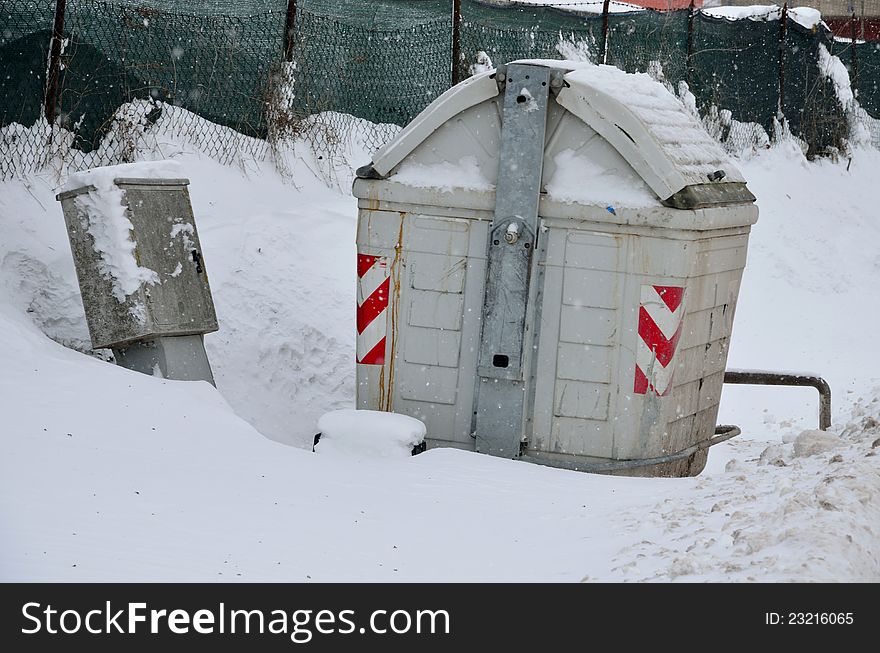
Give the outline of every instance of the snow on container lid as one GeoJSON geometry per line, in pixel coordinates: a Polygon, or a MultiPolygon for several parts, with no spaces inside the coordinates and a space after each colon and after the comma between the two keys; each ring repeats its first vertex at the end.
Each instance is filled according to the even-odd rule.
{"type": "MultiPolygon", "coordinates": [[[[754,197],[745,186],[745,179],[718,143],[711,138],[697,119],[662,85],[643,73],[630,74],[610,66],[558,60],[522,60],[515,63],[545,66],[564,71],[564,85],[555,96],[556,102],[602,136],[631,166],[664,205],[682,209],[754,202],[754,197]]],[[[375,154],[372,164],[358,169],[358,177],[379,179],[388,177],[403,160],[442,125],[467,109],[498,95],[505,79],[506,67],[477,75],[446,91],[400,132],[398,136],[375,154]]]]}

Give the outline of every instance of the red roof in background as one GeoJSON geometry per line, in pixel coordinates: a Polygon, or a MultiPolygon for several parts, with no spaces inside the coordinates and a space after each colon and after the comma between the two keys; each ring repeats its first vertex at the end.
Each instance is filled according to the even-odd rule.
{"type": "MultiPolygon", "coordinates": [[[[855,21],[855,31],[857,39],[868,41],[880,41],[880,17],[857,17],[855,21]]],[[[853,25],[852,21],[850,17],[845,17],[823,16],[824,21],[836,36],[848,39],[851,38],[853,25]]]]}

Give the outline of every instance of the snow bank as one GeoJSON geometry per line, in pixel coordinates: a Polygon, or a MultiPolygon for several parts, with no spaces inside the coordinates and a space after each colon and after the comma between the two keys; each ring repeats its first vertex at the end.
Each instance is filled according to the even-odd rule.
{"type": "Polygon", "coordinates": [[[343,409],[324,414],[318,422],[318,430],[321,434],[320,440],[315,447],[315,451],[323,455],[337,455],[361,458],[381,457],[392,458],[407,458],[412,456],[413,447],[424,441],[426,430],[424,423],[417,419],[405,415],[378,411],[343,409]]]}
{"type": "MultiPolygon", "coordinates": [[[[190,178],[189,192],[198,224],[221,330],[206,337],[206,346],[218,386],[235,410],[268,437],[310,449],[316,421],[326,411],[353,405],[354,331],[350,326],[355,298],[353,283],[355,201],[348,194],[355,164],[365,159],[364,144],[355,137],[344,142],[339,156],[318,160],[307,142],[286,143],[281,152],[290,168],[282,175],[272,161],[239,151],[231,167],[204,155],[204,147],[221,128],[177,107],[164,107],[163,115],[138,141],[137,156],[146,160],[170,157],[181,166],[169,176],[190,178]]],[[[40,172],[0,182],[0,289],[5,289],[12,304],[28,314],[49,337],[78,350],[106,358],[109,352],[92,350],[61,210],[55,196],[65,178],[63,161],[52,161],[40,172]]],[[[335,116],[321,114],[314,121],[327,120],[326,129],[336,123],[335,116]]],[[[317,121],[309,128],[327,134],[317,121]]]]}
{"type": "Polygon", "coordinates": [[[762,212],[753,230],[730,352],[731,366],[777,369],[816,368],[835,391],[833,449],[796,456],[797,438],[816,425],[815,389],[725,387],[720,422],[741,424],[744,434],[710,450],[708,470],[694,479],[640,479],[587,475],[453,450],[432,450],[407,460],[322,455],[269,441],[263,434],[310,449],[316,421],[326,411],[354,405],[355,200],[329,189],[302,163],[297,187],[253,160],[234,168],[205,159],[186,138],[160,137],[161,152],[173,153],[188,178],[222,331],[205,337],[218,385],[161,380],[119,368],[52,343],[87,333],[51,170],[0,183],[0,334],[5,346],[0,375],[0,542],[0,580],[89,581],[651,581],[880,581],[880,382],[880,357],[871,325],[880,322],[875,286],[880,264],[870,243],[880,240],[880,223],[864,208],[875,194],[880,152],[858,150],[850,163],[807,162],[798,150],[775,147],[741,163],[762,212]]]}
{"type": "Polygon", "coordinates": [[[728,462],[723,474],[698,478],[686,501],[661,500],[631,525],[643,535],[645,540],[627,547],[617,559],[616,579],[636,578],[654,581],[770,581],[871,582],[880,577],[880,552],[876,546],[880,533],[880,464],[878,460],[880,401],[879,387],[866,416],[855,419],[839,430],[843,436],[809,430],[790,443],[737,442],[737,456],[728,462]]]}
{"type": "MultiPolygon", "coordinates": [[[[314,114],[297,121],[279,120],[287,127],[280,131],[274,124],[272,134],[277,140],[272,143],[242,134],[230,128],[210,122],[201,116],[174,105],[146,100],[135,100],[121,106],[115,113],[102,140],[92,152],[83,152],[74,148],[75,134],[65,129],[51,129],[43,119],[29,128],[15,123],[0,127],[0,179],[31,172],[34,158],[44,166],[42,173],[51,171],[56,182],[63,180],[72,172],[134,160],[177,159],[182,155],[202,154],[225,165],[234,164],[249,175],[255,173],[267,163],[289,183],[301,176],[308,178],[317,176],[326,184],[347,192],[354,178],[353,170],[372,154],[374,150],[391,139],[400,129],[398,125],[372,123],[349,115],[330,111],[314,114]]],[[[284,96],[272,108],[284,111],[284,96]]]]}
{"type": "MultiPolygon", "coordinates": [[[[880,320],[880,304],[865,298],[875,297],[880,264],[876,251],[864,244],[880,240],[880,222],[863,207],[876,192],[880,153],[872,149],[855,149],[851,161],[836,163],[824,159],[808,163],[799,148],[783,142],[740,163],[751,190],[756,195],[760,218],[752,229],[746,266],[740,290],[728,362],[730,368],[777,370],[811,370],[828,381],[833,393],[833,423],[843,423],[846,407],[859,397],[870,396],[877,384],[880,350],[865,338],[872,331],[865,326],[880,320]],[[821,316],[811,308],[821,306],[821,316]]],[[[737,440],[795,438],[800,432],[817,427],[818,395],[813,388],[758,388],[746,386],[724,386],[719,422],[740,424],[745,432],[737,440]]],[[[722,467],[731,446],[714,447],[709,459],[710,469],[722,467]]]]}
{"type": "Polygon", "coordinates": [[[857,405],[845,427],[835,431],[842,444],[831,451],[796,457],[793,444],[780,443],[774,464],[759,460],[768,442],[736,441],[735,458],[724,472],[688,479],[618,478],[564,471],[455,450],[431,450],[400,465],[396,458],[316,455],[267,441],[232,412],[209,384],[161,380],[93,360],[50,342],[20,313],[0,298],[0,334],[8,348],[0,374],[0,409],[5,417],[0,439],[0,540],[4,541],[0,580],[7,581],[436,581],[772,581],[880,581],[880,478],[877,453],[880,436],[880,391],[857,405]],[[461,547],[461,532],[468,533],[468,547],[461,547]]]}

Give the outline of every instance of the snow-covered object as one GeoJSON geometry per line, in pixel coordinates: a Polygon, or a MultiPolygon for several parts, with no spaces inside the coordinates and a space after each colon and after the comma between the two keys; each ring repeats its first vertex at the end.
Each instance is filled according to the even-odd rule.
{"type": "MultiPolygon", "coordinates": [[[[707,133],[700,123],[691,115],[682,109],[682,104],[668,90],[645,73],[630,74],[612,66],[581,66],[565,76],[571,87],[562,90],[559,95],[559,103],[574,112],[585,110],[586,116],[617,105],[621,111],[615,114],[616,129],[627,129],[628,125],[623,122],[628,115],[633,117],[629,124],[633,126],[643,125],[649,139],[643,139],[635,143],[643,149],[654,144],[660,152],[646,152],[644,166],[635,167],[662,200],[687,185],[705,183],[709,174],[723,168],[728,182],[743,182],[744,178],[721,147],[707,133]]],[[[631,140],[638,136],[630,130],[625,136],[631,140]]]]}
{"type": "Polygon", "coordinates": [[[171,178],[179,178],[183,176],[183,169],[180,163],[174,160],[164,159],[165,160],[146,161],[98,167],[87,170],[72,173],[57,191],[64,192],[91,185],[96,186],[106,187],[118,178],[156,179],[171,178]]]}
{"type": "MultiPolygon", "coordinates": [[[[136,244],[132,237],[133,226],[127,215],[123,200],[123,192],[113,181],[118,178],[136,178],[143,179],[181,177],[180,165],[172,161],[155,161],[102,167],[73,174],[61,188],[61,192],[87,187],[89,192],[77,195],[73,202],[80,208],[85,222],[83,226],[92,237],[95,250],[100,254],[99,271],[111,284],[113,295],[121,304],[144,284],[160,283],[159,275],[153,270],[139,265],[135,256],[136,244]]],[[[141,311],[132,315],[142,321],[141,311]]]]}
{"type": "Polygon", "coordinates": [[[822,16],[819,10],[809,7],[790,7],[788,10],[788,15],[793,21],[806,28],[811,29],[822,23],[822,16]]]}
{"type": "Polygon", "coordinates": [[[281,76],[278,93],[279,109],[287,115],[293,115],[294,102],[296,97],[295,90],[295,84],[297,72],[297,64],[295,61],[281,62],[281,76]]]}
{"type": "Polygon", "coordinates": [[[341,409],[324,414],[318,421],[318,429],[321,434],[320,440],[315,447],[315,452],[324,455],[336,455],[360,458],[404,458],[411,457],[413,447],[423,442],[426,434],[425,424],[419,420],[405,415],[386,412],[365,410],[341,409]]]}
{"type": "Polygon", "coordinates": [[[561,202],[587,204],[601,203],[611,200],[619,207],[635,207],[658,206],[657,198],[648,186],[631,170],[607,169],[586,156],[578,155],[573,149],[564,149],[554,157],[555,171],[545,185],[549,197],[561,202]]]}
{"type": "MultiPolygon", "coordinates": [[[[779,5],[767,5],[731,6],[704,8],[700,10],[703,14],[715,18],[723,18],[729,20],[775,21],[781,19],[782,10],[779,5]]],[[[789,7],[787,13],[789,18],[800,25],[810,29],[820,24],[822,20],[820,11],[810,7],[789,7]]]]}
{"type": "MultiPolygon", "coordinates": [[[[512,4],[525,5],[539,5],[551,7],[574,13],[595,14],[602,14],[604,10],[604,4],[603,0],[586,0],[582,1],[572,0],[514,0],[512,4]]],[[[608,10],[608,14],[636,13],[645,11],[645,8],[634,4],[613,0],[609,3],[608,10]]]]}
{"type": "Polygon", "coordinates": [[[700,10],[703,14],[715,18],[723,18],[729,20],[742,20],[746,19],[755,20],[779,20],[781,13],[781,8],[775,4],[769,5],[759,5],[736,6],[705,7],[700,10]]]}
{"type": "Polygon", "coordinates": [[[416,162],[406,162],[401,165],[396,175],[396,180],[414,187],[425,188],[436,188],[448,191],[455,189],[486,190],[494,190],[494,183],[489,180],[480,166],[480,162],[473,156],[465,156],[454,162],[444,161],[431,164],[424,164],[416,162]]]}
{"type": "MultiPolygon", "coordinates": [[[[605,165],[626,177],[634,172],[651,189],[658,200],[666,200],[689,186],[705,186],[715,171],[724,170],[724,183],[744,183],[744,178],[720,145],[710,137],[696,117],[684,110],[680,101],[662,85],[644,73],[630,74],[613,67],[576,61],[542,60],[525,60],[514,63],[540,65],[563,71],[566,87],[551,99],[600,135],[609,145],[609,157],[620,162],[603,161],[605,165]]],[[[501,128],[498,119],[480,109],[480,104],[499,95],[497,84],[488,72],[471,78],[447,91],[403,129],[399,135],[373,156],[372,167],[377,174],[401,181],[409,179],[411,165],[445,167],[452,153],[428,147],[410,157],[426,139],[442,140],[440,134],[455,129],[448,124],[469,109],[474,112],[480,131],[469,134],[466,140],[483,142],[473,153],[467,143],[463,143],[457,159],[475,156],[477,167],[493,187],[497,173],[497,142],[487,135],[501,128]]],[[[572,147],[554,139],[546,149],[544,165],[545,183],[551,181],[556,167],[554,159],[560,150],[572,147]]],[[[432,186],[442,189],[450,187],[448,174],[438,174],[432,186]]]]}
{"type": "Polygon", "coordinates": [[[179,166],[166,162],[139,163],[95,169],[73,175],[56,197],[61,203],[73,257],[77,270],[93,348],[114,348],[129,343],[164,335],[179,336],[215,332],[218,327],[187,187],[189,181],[181,176],[179,166]]]}
{"type": "Polygon", "coordinates": [[[841,106],[845,109],[849,108],[854,98],[849,74],[845,66],[839,57],[831,55],[824,44],[820,43],[818,47],[819,63],[820,73],[831,81],[834,87],[836,96],[841,106]]]}
{"type": "Polygon", "coordinates": [[[479,75],[442,94],[360,170],[352,191],[359,200],[358,254],[357,405],[364,409],[391,410],[425,420],[431,445],[471,449],[578,469],[617,471],[643,463],[633,474],[697,474],[705,453],[681,464],[691,446],[712,437],[749,228],[758,215],[738,168],[678,99],[650,77],[581,62],[543,60],[510,63],[497,76],[479,75]],[[511,400],[491,396],[493,374],[525,384],[511,400]],[[506,245],[516,247],[516,263],[502,273],[490,266],[506,245]],[[485,414],[508,409],[510,427],[481,422],[485,414]],[[480,190],[465,187],[476,167],[492,186],[480,190]],[[540,228],[541,260],[528,256],[540,228]],[[500,314],[514,316],[502,326],[485,326],[500,314]],[[532,140],[534,125],[546,122],[546,134],[532,140]],[[538,286],[523,293],[520,284],[531,277],[538,286]],[[461,179],[451,184],[445,170],[458,169],[461,179]],[[526,405],[515,400],[523,392],[534,399],[526,405]],[[521,223],[516,234],[508,228],[511,220],[521,223]],[[513,422],[520,419],[527,425],[521,432],[513,422]]]}
{"type": "Polygon", "coordinates": [[[477,52],[474,63],[469,66],[469,72],[471,76],[487,72],[493,70],[494,66],[490,57],[486,52],[481,50],[477,52]]]}
{"type": "Polygon", "coordinates": [[[793,443],[793,452],[795,457],[806,457],[828,452],[840,447],[845,443],[837,436],[827,432],[818,430],[806,430],[797,436],[793,443]]]}

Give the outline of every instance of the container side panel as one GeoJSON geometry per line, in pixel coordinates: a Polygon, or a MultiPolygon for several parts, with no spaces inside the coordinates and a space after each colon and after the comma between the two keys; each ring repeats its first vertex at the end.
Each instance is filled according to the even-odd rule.
{"type": "Polygon", "coordinates": [[[556,417],[553,422],[552,433],[552,444],[551,453],[563,453],[602,458],[612,458],[612,441],[609,435],[607,422],[603,420],[593,420],[580,418],[556,417]]]}
{"type": "Polygon", "coordinates": [[[610,388],[609,384],[593,383],[586,383],[574,381],[560,381],[556,387],[555,413],[557,416],[574,417],[597,420],[607,420],[609,402],[610,388]]]}
{"type": "Polygon", "coordinates": [[[459,356],[461,336],[460,332],[450,330],[430,329],[411,326],[407,331],[404,349],[404,360],[409,363],[424,365],[458,368],[459,356]]]}
{"type": "Polygon", "coordinates": [[[396,385],[400,397],[407,400],[441,404],[454,404],[456,400],[456,393],[458,382],[458,369],[424,365],[418,365],[401,362],[396,385]]]}

